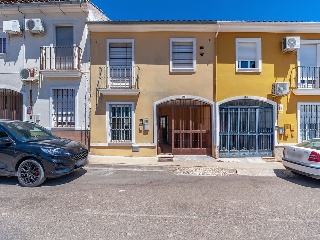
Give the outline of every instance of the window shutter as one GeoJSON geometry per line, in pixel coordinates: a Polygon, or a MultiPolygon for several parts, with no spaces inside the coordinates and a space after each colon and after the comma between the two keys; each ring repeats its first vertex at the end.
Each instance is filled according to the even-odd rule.
{"type": "Polygon", "coordinates": [[[110,43],[109,50],[109,63],[111,67],[114,66],[132,66],[132,43],[110,43]]]}
{"type": "Polygon", "coordinates": [[[300,65],[306,67],[313,66],[317,66],[317,45],[313,44],[314,45],[308,44],[306,45],[301,45],[300,48],[300,65]]]}
{"type": "Polygon", "coordinates": [[[71,26],[57,26],[56,29],[56,46],[73,46],[74,41],[73,40],[73,27],[71,26]]]}
{"type": "Polygon", "coordinates": [[[175,68],[194,68],[193,63],[193,42],[172,42],[172,67],[175,68]]]}
{"type": "Polygon", "coordinates": [[[253,60],[255,61],[257,57],[257,53],[256,51],[257,47],[255,42],[239,42],[238,45],[238,61],[246,61],[253,60]]]}

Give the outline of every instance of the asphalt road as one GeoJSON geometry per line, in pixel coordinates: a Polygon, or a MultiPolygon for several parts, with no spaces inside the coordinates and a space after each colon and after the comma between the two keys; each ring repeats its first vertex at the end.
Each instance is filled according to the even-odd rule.
{"type": "Polygon", "coordinates": [[[286,239],[320,239],[320,181],[301,176],[261,177],[253,177],[233,175],[220,177],[182,176],[167,172],[135,171],[126,171],[107,169],[82,169],[76,172],[58,179],[49,179],[41,187],[33,188],[26,188],[19,186],[16,179],[0,177],[0,239],[137,239],[286,239]]]}

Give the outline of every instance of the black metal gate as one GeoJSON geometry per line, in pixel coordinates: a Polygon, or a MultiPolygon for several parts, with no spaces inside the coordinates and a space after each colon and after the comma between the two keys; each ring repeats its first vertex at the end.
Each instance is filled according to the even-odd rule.
{"type": "Polygon", "coordinates": [[[22,94],[13,90],[7,89],[0,89],[0,118],[3,119],[22,120],[23,116],[22,111],[23,101],[22,94]]]}
{"type": "Polygon", "coordinates": [[[247,157],[268,156],[272,156],[274,145],[274,129],[273,110],[273,106],[267,103],[255,100],[236,100],[238,101],[233,101],[220,105],[219,110],[220,122],[219,151],[219,157],[247,157]]]}

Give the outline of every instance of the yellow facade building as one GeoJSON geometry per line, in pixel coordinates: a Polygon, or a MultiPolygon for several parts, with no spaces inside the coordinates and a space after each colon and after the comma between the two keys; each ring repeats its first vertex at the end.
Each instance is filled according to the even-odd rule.
{"type": "Polygon", "coordinates": [[[91,154],[130,156],[155,156],[162,153],[181,154],[194,154],[213,155],[214,128],[213,130],[215,102],[214,80],[215,52],[214,47],[215,35],[213,22],[160,22],[129,22],[88,23],[91,34],[91,126],[91,154]]]}
{"type": "Polygon", "coordinates": [[[88,23],[91,34],[91,119],[90,149],[92,154],[128,156],[155,156],[162,153],[177,155],[208,155],[216,157],[281,157],[283,146],[296,143],[312,137],[319,137],[320,119],[319,61],[320,45],[319,23],[277,22],[183,21],[110,21],[108,22],[88,23]]]}

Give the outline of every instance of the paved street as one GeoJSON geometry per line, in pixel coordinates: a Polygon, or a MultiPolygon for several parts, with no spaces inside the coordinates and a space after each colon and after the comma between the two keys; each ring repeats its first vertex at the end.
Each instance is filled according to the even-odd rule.
{"type": "Polygon", "coordinates": [[[86,168],[61,178],[47,180],[42,187],[34,188],[24,188],[19,186],[16,179],[0,177],[0,239],[140,239],[276,239],[319,239],[320,206],[319,181],[301,176],[281,174],[277,177],[262,177],[234,175],[205,177],[201,176],[179,175],[166,171],[138,171],[86,168]]]}

